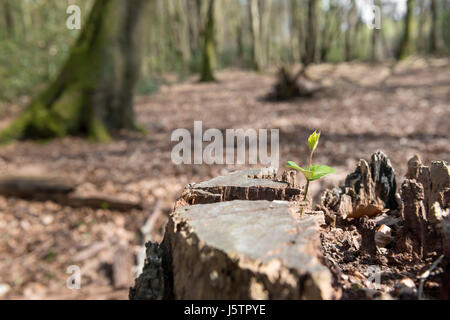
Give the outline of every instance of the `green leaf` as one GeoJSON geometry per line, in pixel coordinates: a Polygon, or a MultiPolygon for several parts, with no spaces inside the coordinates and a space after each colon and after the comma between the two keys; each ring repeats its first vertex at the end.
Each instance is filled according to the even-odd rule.
{"type": "Polygon", "coordinates": [[[308,141],[308,143],[311,151],[314,151],[316,148],[318,144],[320,136],[320,131],[315,131],[309,136],[308,141]]]}
{"type": "Polygon", "coordinates": [[[287,161],[286,167],[292,168],[302,172],[306,179],[310,181],[318,180],[324,176],[335,172],[335,169],[325,165],[311,165],[311,169],[309,170],[303,168],[298,166],[295,162],[291,161],[287,161]]]}
{"type": "Polygon", "coordinates": [[[292,161],[288,161],[286,165],[286,167],[294,168],[295,169],[301,171],[302,167],[301,169],[296,163],[292,161]]]}
{"type": "Polygon", "coordinates": [[[312,178],[313,173],[310,171],[302,168],[298,166],[295,162],[291,161],[288,161],[286,165],[286,167],[294,168],[295,169],[303,173],[303,174],[308,181],[311,177],[312,178]]]}
{"type": "Polygon", "coordinates": [[[312,173],[311,181],[320,179],[321,178],[326,175],[333,173],[335,173],[335,169],[334,169],[331,167],[324,165],[312,165],[310,170],[312,173]]]}

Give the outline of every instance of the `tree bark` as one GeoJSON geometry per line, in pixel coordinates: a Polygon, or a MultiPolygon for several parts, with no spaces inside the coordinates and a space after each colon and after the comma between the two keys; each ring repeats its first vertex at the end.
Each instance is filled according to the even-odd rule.
{"type": "Polygon", "coordinates": [[[438,1],[436,0],[431,0],[430,8],[431,12],[431,21],[432,25],[430,31],[430,53],[434,54],[438,52],[439,51],[441,46],[440,39],[439,24],[438,5],[438,1]]]}
{"type": "Polygon", "coordinates": [[[4,13],[5,26],[6,32],[8,36],[13,37],[14,35],[15,28],[14,25],[14,20],[13,18],[10,4],[8,0],[2,0],[2,4],[4,13]]]}
{"type": "Polygon", "coordinates": [[[120,129],[136,129],[133,107],[133,91],[138,78],[140,63],[139,54],[140,40],[139,23],[141,15],[148,1],[142,0],[123,1],[119,0],[96,0],[89,17],[65,64],[56,79],[40,94],[33,98],[29,106],[7,129],[0,133],[0,141],[28,138],[49,138],[70,135],[86,134],[89,138],[99,141],[109,140],[111,133],[120,129]]]}
{"type": "Polygon", "coordinates": [[[215,0],[210,0],[208,10],[206,24],[204,32],[203,57],[202,63],[201,76],[200,81],[204,82],[215,81],[214,74],[213,74],[215,67],[215,55],[214,32],[214,26],[215,22],[214,13],[214,8],[215,0]]]}
{"type": "Polygon", "coordinates": [[[306,41],[306,54],[304,64],[308,65],[316,61],[317,54],[317,50],[319,22],[318,16],[319,10],[320,0],[308,0],[308,12],[307,33],[308,35],[306,41]]]}
{"type": "Polygon", "coordinates": [[[357,10],[356,5],[354,0],[352,0],[351,4],[351,8],[349,10],[347,17],[347,29],[345,33],[345,61],[350,61],[352,60],[354,56],[353,47],[353,43],[355,31],[355,27],[357,22],[357,10]]]}
{"type": "Polygon", "coordinates": [[[427,40],[424,33],[427,16],[427,10],[425,1],[420,1],[419,3],[420,13],[418,19],[418,26],[417,37],[418,35],[417,44],[417,50],[422,53],[426,51],[427,45],[426,46],[427,41],[425,40],[427,40]]]}
{"type": "Polygon", "coordinates": [[[404,20],[404,31],[403,35],[397,54],[397,60],[401,60],[405,58],[410,55],[412,50],[411,47],[412,43],[411,42],[411,34],[413,26],[413,13],[415,5],[415,0],[407,0],[407,11],[404,20]]]}
{"type": "Polygon", "coordinates": [[[258,5],[257,0],[249,0],[248,3],[250,23],[250,29],[252,44],[252,63],[255,70],[260,71],[262,70],[262,53],[260,27],[260,18],[258,5]]]}
{"type": "Polygon", "coordinates": [[[261,30],[260,34],[261,38],[262,58],[262,70],[267,66],[270,55],[270,48],[271,50],[270,43],[270,17],[272,1],[270,0],[265,0],[261,8],[261,21],[260,26],[261,30]]]}
{"type": "Polygon", "coordinates": [[[289,28],[290,36],[290,46],[293,62],[299,62],[302,55],[300,43],[300,35],[299,37],[300,32],[299,15],[298,4],[297,0],[290,0],[290,30],[289,28]]]}
{"type": "Polygon", "coordinates": [[[323,257],[320,248],[320,227],[324,222],[323,212],[310,212],[308,203],[295,202],[300,196],[301,190],[286,181],[276,181],[275,174],[265,173],[257,169],[236,172],[191,186],[186,189],[169,218],[162,244],[146,243],[147,259],[142,273],[136,281],[135,287],[130,290],[130,299],[307,299],[330,299],[336,294],[331,285],[331,274],[323,262],[323,257]],[[300,216],[301,209],[306,209],[304,214],[300,216]]]}
{"type": "Polygon", "coordinates": [[[339,24],[332,25],[332,21],[335,20],[338,13],[338,6],[334,3],[330,3],[330,6],[325,18],[326,23],[322,31],[320,51],[320,61],[327,61],[327,56],[331,47],[333,40],[336,36],[339,30],[339,24]]]}
{"type": "Polygon", "coordinates": [[[174,2],[167,2],[169,11],[170,22],[169,26],[174,37],[175,41],[176,50],[184,66],[186,66],[191,58],[191,50],[189,36],[189,31],[188,18],[186,15],[186,11],[184,6],[182,0],[177,0],[174,2]]]}
{"type": "MultiPolygon", "coordinates": [[[[382,40],[382,29],[373,28],[372,33],[372,56],[371,58],[373,62],[379,62],[383,60],[384,58],[384,52],[382,40]]],[[[381,9],[382,3],[378,0],[374,3],[381,9]]]]}

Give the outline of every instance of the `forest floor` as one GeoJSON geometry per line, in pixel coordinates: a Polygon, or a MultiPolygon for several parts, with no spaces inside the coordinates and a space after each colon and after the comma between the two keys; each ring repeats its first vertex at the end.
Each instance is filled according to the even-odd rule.
{"type": "MultiPolygon", "coordinates": [[[[450,160],[450,68],[448,59],[411,59],[392,68],[358,63],[313,66],[309,71],[310,77],[321,81],[326,89],[312,98],[281,102],[268,101],[265,97],[271,90],[276,78],[271,72],[265,75],[236,70],[224,70],[217,73],[218,83],[197,83],[195,77],[174,85],[161,87],[159,92],[151,96],[137,98],[135,109],[139,123],[149,131],[147,135],[124,133],[111,143],[95,144],[79,138],[68,137],[47,142],[16,142],[0,147],[0,175],[49,175],[69,178],[77,182],[84,193],[98,192],[145,201],[144,209],[122,212],[100,209],[67,207],[51,202],[32,201],[0,196],[0,299],[128,299],[128,288],[115,286],[112,280],[113,262],[118,247],[124,246],[136,255],[134,263],[141,262],[144,235],[140,229],[154,212],[162,212],[148,238],[157,241],[161,240],[165,221],[176,199],[188,183],[202,181],[245,166],[207,165],[176,165],[171,162],[171,150],[176,143],[171,141],[171,133],[178,128],[186,128],[192,132],[195,120],[203,120],[203,133],[207,128],[228,129],[280,129],[280,167],[289,159],[301,164],[307,162],[307,137],[315,128],[322,131],[320,145],[315,154],[315,162],[336,167],[337,173],[313,184],[312,189],[316,202],[325,188],[342,183],[348,173],[353,171],[359,159],[368,159],[376,150],[382,150],[389,156],[400,184],[406,172],[408,159],[417,153],[426,165],[433,160],[450,160]],[[67,269],[71,264],[81,267],[81,290],[71,290],[66,287],[67,269]]],[[[8,124],[21,108],[12,106],[8,115],[0,120],[0,129],[8,124]]]]}

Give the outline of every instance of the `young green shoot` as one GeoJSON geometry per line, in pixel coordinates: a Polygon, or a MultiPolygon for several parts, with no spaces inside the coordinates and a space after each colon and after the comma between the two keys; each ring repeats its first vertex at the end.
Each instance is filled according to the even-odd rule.
{"type": "Polygon", "coordinates": [[[303,201],[306,201],[310,181],[318,180],[326,175],[336,172],[333,168],[325,165],[312,164],[313,153],[317,147],[319,141],[320,135],[320,131],[314,131],[308,139],[309,149],[310,147],[309,163],[307,168],[303,168],[299,166],[293,161],[287,161],[286,167],[292,168],[301,172],[304,176],[307,182],[305,189],[304,197],[303,201]]]}

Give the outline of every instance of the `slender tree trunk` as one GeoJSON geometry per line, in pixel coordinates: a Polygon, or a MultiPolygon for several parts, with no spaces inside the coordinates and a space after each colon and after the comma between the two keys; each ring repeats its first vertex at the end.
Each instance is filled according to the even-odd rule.
{"type": "Polygon", "coordinates": [[[411,40],[412,34],[411,36],[414,20],[413,16],[414,14],[415,0],[407,0],[407,11],[404,20],[404,27],[403,36],[399,48],[397,52],[397,60],[401,60],[405,58],[411,54],[412,50],[412,44],[411,40]]]}
{"type": "Polygon", "coordinates": [[[87,134],[93,140],[109,140],[112,132],[122,129],[136,129],[133,107],[133,91],[138,78],[138,72],[140,67],[139,50],[140,43],[139,20],[148,0],[96,0],[89,17],[65,64],[56,79],[40,94],[33,99],[27,109],[6,129],[0,135],[0,141],[25,138],[49,138],[67,135],[87,134]]]}
{"type": "Polygon", "coordinates": [[[381,29],[378,29],[374,28],[372,32],[372,53],[371,60],[374,62],[379,62],[383,60],[384,58],[382,42],[382,38],[381,29]]]}
{"type": "Polygon", "coordinates": [[[191,52],[195,52],[199,50],[200,46],[199,45],[199,34],[198,21],[199,17],[197,15],[197,5],[194,1],[190,0],[186,1],[188,16],[189,36],[189,40],[190,44],[191,52]]]}
{"type": "Polygon", "coordinates": [[[252,49],[251,47],[252,57],[252,63],[255,70],[260,71],[262,70],[262,52],[261,41],[260,29],[261,31],[260,24],[260,20],[259,9],[257,0],[248,0],[249,13],[250,23],[250,31],[252,43],[252,49]]]}
{"type": "Polygon", "coordinates": [[[425,4],[425,1],[419,1],[419,5],[420,11],[418,22],[418,34],[417,45],[417,49],[420,53],[425,51],[427,47],[425,44],[427,42],[425,38],[424,32],[426,20],[427,12],[425,4]]]}
{"type": "Polygon", "coordinates": [[[174,16],[176,24],[175,25],[173,20],[171,23],[176,26],[174,28],[174,33],[176,36],[176,40],[178,44],[182,59],[184,65],[187,65],[191,57],[191,53],[189,41],[188,24],[185,8],[183,4],[184,4],[182,0],[176,0],[174,4],[174,16]]]}
{"type": "Polygon", "coordinates": [[[243,59],[244,53],[244,45],[243,36],[242,23],[240,22],[239,21],[236,25],[236,38],[237,54],[240,61],[243,59]]]}
{"type": "Polygon", "coordinates": [[[355,33],[355,29],[357,21],[357,10],[355,2],[355,0],[351,0],[351,7],[348,12],[347,17],[347,28],[345,34],[345,61],[351,61],[354,57],[354,49],[353,42],[355,33]]]}
{"type": "Polygon", "coordinates": [[[432,25],[430,31],[430,53],[434,54],[439,52],[440,48],[441,48],[439,27],[438,2],[437,0],[431,0],[430,8],[431,14],[431,21],[432,25]]]}
{"type": "MultiPolygon", "coordinates": [[[[372,51],[371,58],[372,62],[379,62],[383,60],[384,58],[384,53],[382,39],[382,28],[378,29],[374,27],[372,31],[372,40],[371,38],[372,46],[372,51]]],[[[380,12],[382,12],[382,4],[380,0],[376,0],[374,3],[380,8],[380,12]]]]}
{"type": "Polygon", "coordinates": [[[300,41],[299,32],[299,15],[298,0],[290,0],[290,26],[289,30],[290,34],[290,48],[292,56],[293,61],[296,62],[300,61],[301,55],[300,41]]]}
{"type": "Polygon", "coordinates": [[[272,0],[264,0],[262,8],[260,27],[261,29],[260,33],[261,39],[260,41],[262,49],[262,54],[261,58],[262,68],[263,69],[267,66],[270,54],[270,16],[271,10],[272,0]]]}
{"type": "Polygon", "coordinates": [[[5,29],[7,33],[10,37],[14,37],[15,31],[15,26],[11,8],[9,1],[10,0],[2,0],[2,4],[4,15],[5,25],[5,29]]]}
{"type": "Polygon", "coordinates": [[[337,13],[338,9],[336,4],[331,3],[328,11],[325,18],[325,23],[324,27],[322,31],[320,51],[320,61],[327,61],[327,56],[333,41],[336,35],[336,33],[339,29],[339,25],[333,25],[332,23],[337,13]]]}
{"type": "Polygon", "coordinates": [[[441,33],[442,39],[442,43],[445,48],[448,52],[450,49],[450,32],[447,31],[450,30],[450,0],[444,0],[442,4],[443,13],[442,14],[441,33]]]}
{"type": "Polygon", "coordinates": [[[202,61],[201,76],[200,81],[204,82],[213,81],[215,80],[214,76],[215,62],[215,55],[214,32],[214,8],[215,0],[210,0],[208,10],[206,24],[204,32],[203,57],[202,61]]]}
{"type": "Polygon", "coordinates": [[[318,17],[320,6],[320,0],[308,0],[308,11],[307,32],[306,47],[305,66],[315,62],[317,58],[317,47],[319,32],[318,33],[319,25],[319,21],[318,17]]]}

